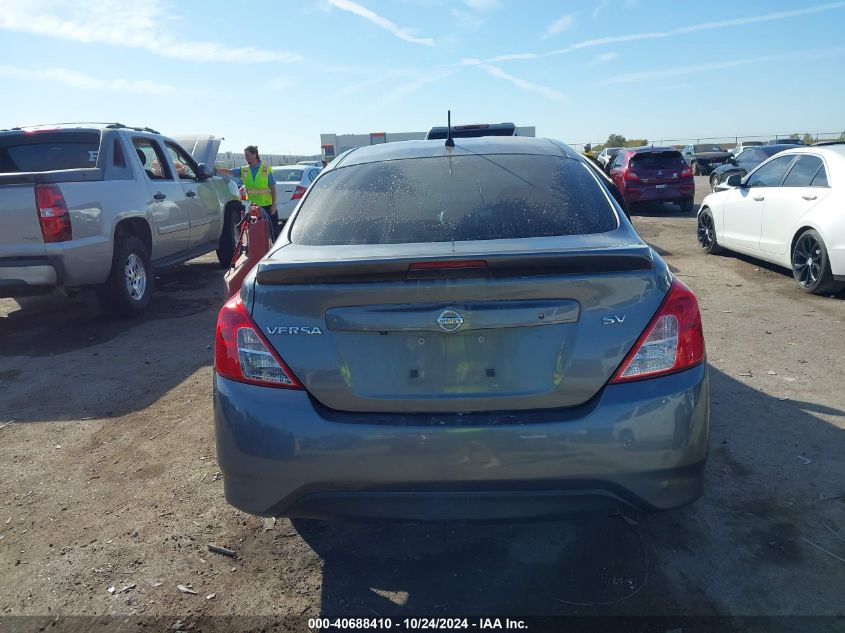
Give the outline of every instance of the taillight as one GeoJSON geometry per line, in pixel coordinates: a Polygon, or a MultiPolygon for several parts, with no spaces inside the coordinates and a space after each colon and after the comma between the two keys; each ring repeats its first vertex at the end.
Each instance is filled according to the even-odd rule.
{"type": "Polygon", "coordinates": [[[693,172],[691,168],[687,167],[680,173],[680,177],[684,178],[693,176],[693,172]]]}
{"type": "Polygon", "coordinates": [[[241,201],[246,201],[247,199],[247,195],[245,187],[241,186],[239,188],[239,192],[241,201]]]}
{"type": "Polygon", "coordinates": [[[249,315],[238,292],[223,307],[218,315],[215,345],[215,372],[222,377],[244,383],[281,388],[302,389],[301,384],[277,354],[249,315]]]}
{"type": "Polygon", "coordinates": [[[54,184],[35,186],[35,194],[38,217],[44,242],[50,243],[72,240],[72,233],[70,217],[64,198],[58,186],[54,184]]]}
{"type": "Polygon", "coordinates": [[[640,180],[639,176],[634,172],[627,168],[623,173],[624,180],[629,181],[636,181],[640,180]]]}
{"type": "Polygon", "coordinates": [[[685,284],[675,278],[659,309],[614,375],[610,382],[617,383],[666,375],[690,368],[703,362],[705,357],[705,347],[701,319],[697,301],[693,293],[685,284]]]}
{"type": "Polygon", "coordinates": [[[297,185],[292,196],[291,200],[296,200],[302,198],[305,193],[307,188],[300,185],[297,185]]]}

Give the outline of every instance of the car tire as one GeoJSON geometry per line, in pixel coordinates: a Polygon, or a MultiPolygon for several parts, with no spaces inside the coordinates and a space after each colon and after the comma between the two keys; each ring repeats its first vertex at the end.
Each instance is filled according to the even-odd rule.
{"type": "Polygon", "coordinates": [[[690,213],[694,211],[695,205],[693,198],[684,198],[679,200],[677,204],[679,205],[680,209],[683,213],[690,213]]]}
{"type": "Polygon", "coordinates": [[[219,263],[224,268],[230,267],[239,239],[239,224],[242,212],[237,209],[235,205],[230,205],[225,212],[223,228],[219,240],[216,252],[219,263]]]}
{"type": "Polygon", "coordinates": [[[716,187],[720,182],[720,180],[718,174],[712,174],[710,178],[710,181],[711,191],[714,192],[716,191],[716,187]]]}
{"type": "Polygon", "coordinates": [[[791,256],[793,275],[798,286],[806,292],[814,294],[835,294],[842,289],[843,283],[834,280],[825,244],[818,232],[812,229],[803,232],[795,242],[791,256]]]}
{"type": "Polygon", "coordinates": [[[97,288],[97,297],[102,310],[109,315],[127,318],[138,316],[147,308],[151,300],[154,284],[154,276],[149,252],[145,244],[136,236],[129,234],[118,234],[115,243],[111,268],[107,280],[97,288]]]}
{"type": "Polygon", "coordinates": [[[724,248],[719,245],[717,239],[714,220],[711,211],[706,208],[699,213],[698,218],[697,238],[700,247],[705,253],[715,255],[723,252],[724,248]]]}

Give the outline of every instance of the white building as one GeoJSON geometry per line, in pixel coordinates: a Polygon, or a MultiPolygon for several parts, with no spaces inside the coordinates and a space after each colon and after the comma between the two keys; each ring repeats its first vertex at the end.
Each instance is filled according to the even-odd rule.
{"type": "MultiPolygon", "coordinates": [[[[330,161],[347,150],[365,146],[392,142],[425,139],[427,132],[393,132],[389,133],[381,132],[372,132],[365,134],[337,134],[329,133],[320,135],[321,150],[323,159],[330,161]]],[[[521,127],[517,126],[517,135],[534,137],[536,133],[535,126],[529,126],[521,127]]]]}

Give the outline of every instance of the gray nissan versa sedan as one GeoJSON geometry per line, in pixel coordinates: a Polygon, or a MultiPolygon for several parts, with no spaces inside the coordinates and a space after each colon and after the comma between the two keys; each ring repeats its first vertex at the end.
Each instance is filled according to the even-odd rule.
{"type": "Polygon", "coordinates": [[[214,393],[217,451],[228,501],[243,511],[264,516],[470,519],[532,517],[633,506],[650,511],[686,505],[700,497],[708,443],[709,401],[704,341],[697,299],[633,229],[606,184],[574,149],[554,141],[522,137],[460,138],[451,149],[441,140],[398,142],[352,150],[333,161],[312,184],[275,245],[219,313],[216,335],[214,393]]]}

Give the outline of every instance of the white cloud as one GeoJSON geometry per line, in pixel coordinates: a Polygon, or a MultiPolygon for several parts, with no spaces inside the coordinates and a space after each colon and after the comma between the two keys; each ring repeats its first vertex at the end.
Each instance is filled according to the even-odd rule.
{"type": "Polygon", "coordinates": [[[463,0],[464,4],[474,10],[482,12],[488,12],[497,9],[500,5],[500,0],[463,0]]]}
{"type": "Polygon", "coordinates": [[[337,8],[354,14],[365,19],[386,30],[398,38],[408,42],[428,46],[434,46],[434,40],[430,38],[418,38],[413,36],[407,28],[400,27],[390,20],[351,0],[327,0],[330,4],[337,8]]]}
{"type": "Polygon", "coordinates": [[[469,12],[453,9],[449,12],[459,25],[460,26],[467,30],[477,30],[484,24],[485,20],[477,15],[469,12]]]}
{"type": "Polygon", "coordinates": [[[558,101],[566,101],[566,96],[550,87],[537,84],[509,74],[497,67],[486,64],[479,66],[492,76],[510,82],[515,86],[523,90],[539,94],[551,100],[558,101]]]}
{"type": "Polygon", "coordinates": [[[172,8],[166,6],[159,0],[149,0],[143,3],[130,3],[119,0],[104,0],[87,3],[64,3],[57,0],[0,0],[0,29],[8,30],[86,43],[99,43],[141,49],[161,57],[201,62],[215,62],[220,61],[247,62],[296,61],[302,57],[294,53],[247,47],[230,47],[209,41],[189,41],[182,36],[168,35],[168,26],[178,19],[172,16],[172,8]]]}
{"type": "Polygon", "coordinates": [[[557,35],[565,31],[571,27],[574,21],[574,15],[570,14],[566,14],[559,18],[548,27],[542,36],[542,39],[546,39],[555,35],[557,35]]]}
{"type": "Polygon", "coordinates": [[[462,60],[460,64],[493,64],[506,61],[531,60],[567,54],[577,50],[626,42],[661,39],[694,32],[716,30],[767,22],[785,20],[797,17],[845,8],[845,1],[839,1],[791,10],[741,18],[701,23],[669,30],[606,37],[583,41],[564,48],[541,53],[529,53],[507,54],[481,60],[469,59],[462,60]]]}
{"type": "Polygon", "coordinates": [[[595,85],[611,85],[658,80],[677,77],[681,77],[693,74],[723,70],[744,66],[761,64],[781,61],[808,60],[826,58],[845,54],[845,46],[840,48],[818,49],[792,51],[783,54],[762,56],[719,62],[692,65],[629,73],[618,75],[598,81],[595,85]]]}
{"type": "Polygon", "coordinates": [[[597,56],[591,63],[591,65],[595,65],[607,63],[611,62],[619,58],[618,52],[610,52],[604,53],[597,56]]]}
{"type": "Polygon", "coordinates": [[[113,79],[102,79],[83,74],[73,70],[61,68],[27,69],[5,65],[0,65],[0,77],[22,80],[43,81],[61,84],[70,87],[90,91],[102,91],[150,95],[166,95],[177,91],[171,85],[144,80],[133,80],[121,78],[113,79]]]}
{"type": "Polygon", "coordinates": [[[597,18],[609,5],[609,0],[601,0],[597,6],[594,9],[592,13],[592,18],[597,18]]]}

